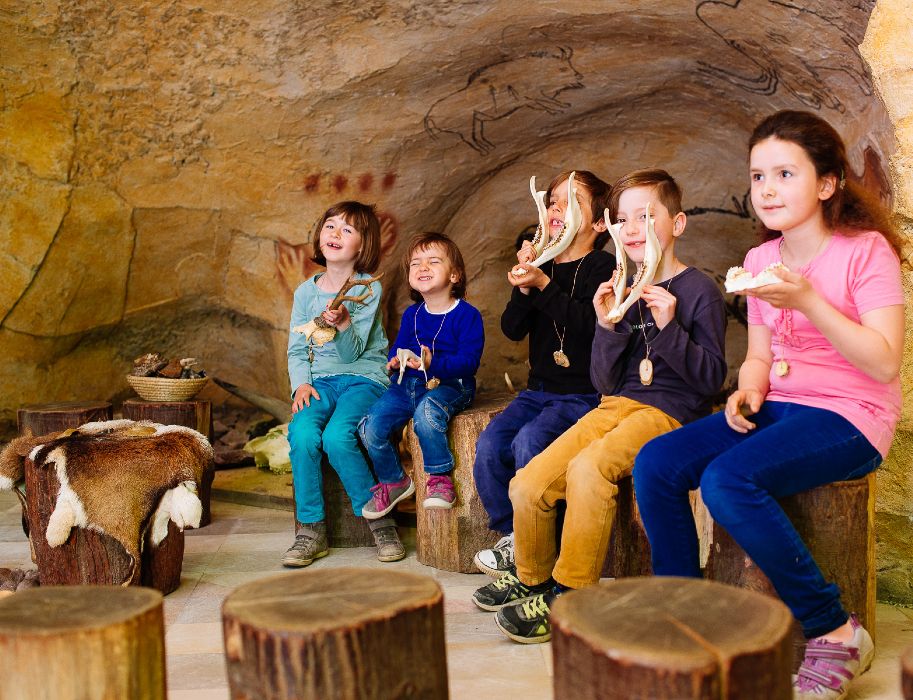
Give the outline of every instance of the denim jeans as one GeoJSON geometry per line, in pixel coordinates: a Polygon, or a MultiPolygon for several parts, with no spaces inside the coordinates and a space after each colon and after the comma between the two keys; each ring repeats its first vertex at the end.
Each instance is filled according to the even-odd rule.
{"type": "Polygon", "coordinates": [[[356,375],[333,375],[314,379],[313,384],[321,399],[311,398],[309,407],[305,406],[293,415],[288,432],[296,505],[296,517],[300,523],[311,523],[324,520],[325,514],[322,487],[321,459],[324,451],[330,463],[338,474],[349,497],[354,514],[360,516],[363,507],[372,496],[370,489],[375,485],[375,481],[358,441],[356,430],[359,423],[385,389],[380,383],[356,375]]]}
{"type": "Polygon", "coordinates": [[[700,577],[698,540],[688,497],[689,490],[700,488],[702,498],[711,514],[766,574],[809,638],[825,634],[844,624],[849,617],[841,605],[839,587],[827,581],[777,500],[825,484],[862,477],[877,467],[883,457],[850,422],[832,411],[785,402],[767,401],[759,413],[748,418],[758,426],[744,435],[729,428],[722,413],[712,415],[652,440],[644,446],[635,461],[634,478],[637,501],[652,550],[654,574],[700,577]]]}
{"type": "Polygon", "coordinates": [[[510,481],[519,470],[599,403],[599,394],[571,394],[565,395],[535,390],[524,390],[499,414],[489,424],[477,440],[474,467],[474,478],[477,491],[489,517],[489,528],[505,535],[513,531],[513,511],[508,491],[510,481]]]}
{"type": "Polygon", "coordinates": [[[470,405],[476,389],[459,379],[444,380],[433,390],[426,389],[424,378],[408,377],[400,384],[391,384],[358,427],[359,436],[368,453],[379,481],[385,483],[397,482],[404,477],[397,450],[390,437],[397,434],[410,419],[414,419],[413,426],[421,448],[425,472],[429,474],[444,474],[454,469],[454,459],[448,444],[448,425],[453,416],[470,405]]]}

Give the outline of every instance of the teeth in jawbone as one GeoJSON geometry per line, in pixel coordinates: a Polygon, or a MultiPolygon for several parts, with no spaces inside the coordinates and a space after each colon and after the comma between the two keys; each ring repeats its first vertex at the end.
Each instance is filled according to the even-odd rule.
{"type": "MultiPolygon", "coordinates": [[[[615,303],[613,307],[606,315],[606,321],[617,324],[623,317],[625,313],[640,297],[645,286],[651,283],[659,267],[662,251],[654,229],[654,221],[648,204],[646,210],[646,236],[644,244],[644,257],[632,281],[631,289],[627,296],[624,295],[626,276],[618,275],[621,280],[616,279],[613,287],[615,291],[615,303]]],[[[610,224],[610,217],[606,209],[605,218],[615,244],[617,260],[624,260],[625,254],[620,238],[620,232],[621,226],[617,224],[610,224]]],[[[626,271],[626,267],[623,262],[619,267],[619,271],[626,271]]]]}
{"type": "MultiPolygon", "coordinates": [[[[545,199],[545,191],[535,191],[535,176],[530,179],[530,189],[539,213],[539,225],[532,243],[538,257],[525,264],[537,268],[546,262],[555,258],[567,249],[573,240],[582,221],[582,213],[577,200],[574,179],[576,173],[572,172],[568,179],[568,204],[562,229],[554,240],[549,240],[548,234],[549,226],[549,219],[545,199]]],[[[527,273],[527,269],[519,268],[513,275],[521,276],[527,273]]]]}
{"type": "Polygon", "coordinates": [[[727,293],[732,293],[760,287],[770,284],[775,284],[783,281],[780,277],[775,274],[776,270],[788,271],[788,268],[780,262],[776,262],[769,265],[754,276],[747,270],[740,266],[733,267],[728,270],[725,281],[725,289],[727,293]]]}

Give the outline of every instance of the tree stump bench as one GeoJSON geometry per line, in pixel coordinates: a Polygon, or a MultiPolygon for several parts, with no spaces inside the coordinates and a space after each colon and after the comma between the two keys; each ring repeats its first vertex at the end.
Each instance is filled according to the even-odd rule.
{"type": "Polygon", "coordinates": [[[793,616],[781,602],[757,593],[698,579],[658,577],[621,579],[566,593],[554,602],[551,613],[555,700],[687,699],[718,700],[788,700],[792,699],[790,633],[793,616]]]}
{"type": "Polygon", "coordinates": [[[29,589],[0,600],[0,656],[5,664],[0,679],[0,696],[5,700],[84,700],[88,698],[129,698],[133,700],[164,700],[166,693],[164,630],[161,594],[146,588],[74,586],[29,589]]]}
{"type": "Polygon", "coordinates": [[[17,426],[19,436],[25,435],[26,430],[30,430],[33,436],[40,436],[72,428],[76,428],[85,423],[89,422],[110,420],[113,414],[111,402],[56,402],[58,403],[35,404],[26,405],[17,410],[17,426]]]}
{"type": "MultiPolygon", "coordinates": [[[[324,504],[328,543],[330,547],[347,548],[375,546],[375,542],[367,520],[362,516],[354,514],[349,497],[338,475],[324,454],[321,465],[324,504]]],[[[293,484],[292,493],[292,516],[297,530],[298,523],[294,504],[295,498],[293,484]]]]}
{"type": "Polygon", "coordinates": [[[904,700],[913,700],[913,646],[906,649],[902,655],[901,660],[901,683],[903,696],[904,700]]]}
{"type": "Polygon", "coordinates": [[[169,521],[168,535],[156,546],[151,545],[147,531],[140,562],[134,563],[131,557],[120,543],[108,534],[91,529],[74,527],[65,543],[55,547],[50,546],[45,535],[59,490],[59,483],[53,469],[37,469],[33,459],[27,458],[25,464],[25,475],[27,514],[33,559],[38,569],[39,581],[42,586],[87,584],[96,585],[149,586],[166,595],[180,586],[185,534],[169,521]]]}
{"type": "MultiPolygon", "coordinates": [[[[857,613],[862,624],[875,638],[876,573],[874,557],[875,553],[875,474],[871,473],[863,478],[832,483],[782,499],[780,503],[822,571],[826,580],[835,582],[840,589],[843,605],[849,611],[857,613]]],[[[743,550],[720,525],[714,523],[706,571],[706,578],[778,597],[769,580],[743,550]]],[[[794,629],[795,669],[802,662],[806,641],[797,622],[794,629]]]]}
{"type": "Polygon", "coordinates": [[[503,396],[477,397],[473,406],[459,413],[451,420],[448,433],[449,445],[455,461],[452,476],[456,493],[456,502],[452,509],[426,509],[421,505],[426,495],[427,475],[424,470],[420,445],[410,422],[407,429],[407,439],[412,459],[412,477],[416,486],[416,540],[417,558],[420,563],[439,569],[464,573],[477,573],[473,558],[477,551],[492,546],[501,536],[487,527],[488,516],[475,487],[473,473],[477,439],[493,418],[507,407],[511,397],[503,396]]]}
{"type": "Polygon", "coordinates": [[[448,698],[442,591],[431,577],[379,569],[330,568],[295,572],[261,579],[236,588],[223,602],[222,612],[226,667],[232,699],[265,698],[272,700],[335,699],[448,698]]]}
{"type": "MultiPolygon", "coordinates": [[[[124,418],[136,421],[145,420],[165,425],[179,425],[191,428],[202,434],[211,442],[213,433],[211,403],[207,400],[196,400],[161,402],[139,399],[126,399],[122,407],[124,418]]],[[[211,523],[211,491],[215,473],[214,462],[204,470],[202,481],[199,485],[199,495],[203,508],[200,524],[201,528],[211,523]]]]}

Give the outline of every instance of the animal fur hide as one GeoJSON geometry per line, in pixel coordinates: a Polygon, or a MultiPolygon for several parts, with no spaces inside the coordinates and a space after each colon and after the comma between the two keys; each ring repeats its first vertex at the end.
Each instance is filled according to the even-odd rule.
{"type": "Polygon", "coordinates": [[[73,526],[89,528],[106,533],[116,539],[137,564],[147,528],[152,527],[152,544],[157,545],[167,533],[169,519],[180,528],[198,526],[202,508],[196,491],[204,469],[212,459],[212,447],[203,435],[189,428],[171,425],[166,426],[144,421],[117,420],[88,423],[75,430],[37,438],[23,437],[10,443],[0,456],[0,488],[10,489],[23,480],[23,452],[27,447],[37,470],[53,469],[60,486],[46,532],[47,543],[54,547],[66,542],[73,526]]]}

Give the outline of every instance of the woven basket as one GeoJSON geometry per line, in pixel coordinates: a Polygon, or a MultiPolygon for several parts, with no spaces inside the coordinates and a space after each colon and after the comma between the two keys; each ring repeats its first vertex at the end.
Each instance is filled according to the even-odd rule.
{"type": "Polygon", "coordinates": [[[161,377],[141,377],[128,375],[126,379],[130,385],[141,398],[151,401],[181,401],[190,399],[198,393],[208,381],[208,377],[187,379],[173,379],[161,377]]]}

